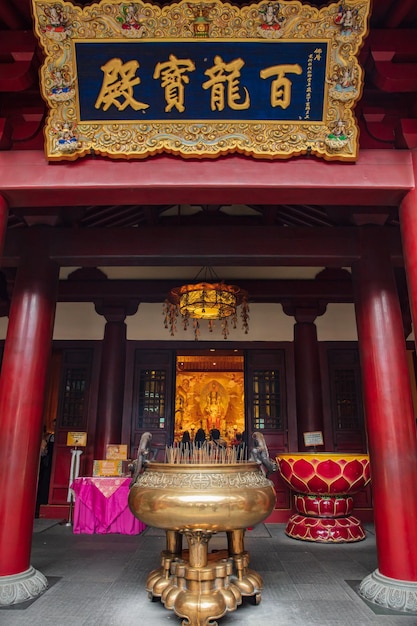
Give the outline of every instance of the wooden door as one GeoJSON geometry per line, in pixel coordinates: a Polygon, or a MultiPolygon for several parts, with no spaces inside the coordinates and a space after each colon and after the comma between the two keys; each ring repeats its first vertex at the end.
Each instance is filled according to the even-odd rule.
{"type": "Polygon", "coordinates": [[[131,423],[130,450],[131,458],[136,458],[141,435],[145,432],[150,432],[152,436],[152,447],[157,450],[157,460],[163,461],[165,446],[171,444],[173,437],[173,377],[175,353],[171,350],[154,350],[137,348],[134,355],[133,382],[130,411],[131,417],[131,423]]]}
{"type": "MultiPolygon", "coordinates": [[[[251,438],[253,431],[257,430],[261,431],[265,438],[271,458],[275,458],[279,452],[285,452],[289,450],[289,415],[292,415],[291,427],[295,432],[292,439],[296,441],[296,426],[293,412],[289,410],[289,405],[288,382],[289,348],[272,350],[249,350],[246,355],[246,393],[247,439],[249,449],[251,445],[251,438]]],[[[275,510],[269,521],[285,521],[288,517],[288,512],[291,507],[290,492],[277,472],[269,477],[274,482],[277,498],[275,510]],[[279,510],[283,511],[284,517],[279,518],[279,510]]]]}

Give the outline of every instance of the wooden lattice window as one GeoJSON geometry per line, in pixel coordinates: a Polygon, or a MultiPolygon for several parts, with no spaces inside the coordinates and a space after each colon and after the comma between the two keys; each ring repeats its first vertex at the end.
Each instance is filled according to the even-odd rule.
{"type": "Polygon", "coordinates": [[[281,407],[281,389],[280,370],[255,370],[252,375],[253,385],[253,429],[258,430],[270,429],[275,430],[279,430],[283,429],[281,407]]]}
{"type": "Polygon", "coordinates": [[[137,429],[142,430],[151,430],[165,427],[166,380],[166,371],[158,369],[145,369],[140,371],[139,383],[138,414],[137,429]]]}
{"type": "Polygon", "coordinates": [[[83,427],[84,423],[84,417],[86,394],[87,382],[89,373],[89,369],[85,367],[67,367],[64,371],[63,393],[62,402],[61,427],[74,429],[83,427]]]}
{"type": "Polygon", "coordinates": [[[357,346],[353,347],[334,347],[327,351],[329,370],[329,386],[333,427],[334,446],[336,451],[365,452],[367,447],[362,398],[361,375],[359,352],[357,346]]]}
{"type": "Polygon", "coordinates": [[[341,368],[335,368],[333,371],[333,387],[336,428],[339,430],[358,430],[361,426],[361,413],[358,406],[357,376],[355,369],[341,368]]]}

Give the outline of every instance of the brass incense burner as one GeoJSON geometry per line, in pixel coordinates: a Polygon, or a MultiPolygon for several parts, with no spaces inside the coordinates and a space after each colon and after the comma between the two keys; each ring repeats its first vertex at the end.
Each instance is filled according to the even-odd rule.
{"type": "Polygon", "coordinates": [[[275,493],[272,482],[266,478],[261,465],[255,462],[218,463],[160,463],[151,461],[144,463],[144,472],[136,476],[130,490],[129,505],[132,513],[149,526],[166,530],[166,549],[162,551],[161,567],[148,575],[146,588],[151,599],[160,598],[166,608],[174,610],[178,616],[184,618],[182,626],[215,626],[212,620],[222,617],[226,612],[235,610],[242,601],[242,596],[250,596],[258,605],[262,586],[262,577],[249,568],[249,554],[244,548],[244,537],[245,529],[262,521],[271,513],[275,502],[275,493]],[[227,532],[227,549],[208,553],[209,539],[217,532],[227,532]],[[188,550],[182,550],[182,536],[187,538],[188,550]]]}

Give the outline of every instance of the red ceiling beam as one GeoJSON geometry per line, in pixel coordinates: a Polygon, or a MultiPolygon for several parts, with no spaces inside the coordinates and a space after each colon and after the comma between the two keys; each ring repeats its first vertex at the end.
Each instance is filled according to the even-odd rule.
{"type": "MultiPolygon", "coordinates": [[[[383,91],[391,93],[411,93],[417,91],[417,44],[416,29],[410,29],[396,30],[385,29],[371,31],[366,41],[361,57],[368,58],[365,64],[368,74],[372,79],[373,84],[383,91]]],[[[399,6],[405,5],[405,0],[397,5],[399,6]]]]}
{"type": "Polygon", "coordinates": [[[0,92],[14,92],[23,91],[38,81],[36,56],[35,58],[36,41],[32,33],[0,31],[0,55],[10,55],[12,62],[8,60],[4,62],[0,62],[0,92]]]}
{"type": "Polygon", "coordinates": [[[114,161],[102,158],[85,158],[77,161],[48,164],[42,151],[12,151],[0,153],[0,193],[12,207],[46,207],[88,205],[185,204],[260,204],[370,205],[394,206],[399,204],[408,191],[414,187],[414,178],[409,151],[381,150],[362,150],[356,163],[327,162],[316,158],[302,158],[270,162],[235,156],[212,160],[184,160],[176,157],[162,156],[140,161],[114,161]]]}
{"type": "Polygon", "coordinates": [[[12,139],[13,129],[10,121],[6,118],[0,118],[0,150],[9,150],[12,145],[12,139]]]}
{"type": "MultiPolygon", "coordinates": [[[[375,59],[379,61],[385,61],[392,60],[395,55],[406,56],[417,56],[417,44],[416,29],[403,29],[399,30],[383,29],[373,29],[369,34],[365,41],[365,49],[371,49],[375,59]]],[[[415,0],[411,0],[414,4],[415,0]]]]}
{"type": "Polygon", "coordinates": [[[8,0],[0,3],[0,20],[6,24],[9,29],[14,30],[20,29],[25,27],[24,21],[15,8],[13,3],[8,0]]]}
{"type": "MultiPolygon", "coordinates": [[[[60,282],[58,300],[62,302],[89,302],[101,299],[122,301],[131,299],[135,299],[139,302],[163,302],[167,294],[171,289],[180,285],[183,281],[153,280],[111,280],[99,281],[82,280],[78,281],[65,280],[60,282]]],[[[287,299],[306,298],[331,302],[344,303],[353,301],[353,290],[351,281],[305,280],[238,280],[239,287],[246,290],[250,295],[251,302],[280,302],[287,299]]],[[[235,283],[235,279],[229,280],[224,276],[225,283],[235,283]]]]}
{"type": "MultiPolygon", "coordinates": [[[[19,266],[21,254],[32,247],[34,242],[41,238],[50,258],[62,266],[102,267],[109,266],[190,266],[310,266],[348,267],[360,258],[360,228],[353,227],[331,228],[292,228],[253,225],[249,226],[224,226],[220,229],[216,226],[192,227],[188,226],[168,227],[153,227],[118,229],[24,229],[8,230],[2,262],[3,267],[19,266]]],[[[387,232],[393,264],[399,265],[403,264],[400,229],[392,229],[387,232]]],[[[376,226],[375,237],[381,230],[376,226]]]]}
{"type": "Polygon", "coordinates": [[[386,26],[393,29],[399,27],[407,18],[410,13],[414,10],[415,4],[415,0],[402,0],[399,2],[394,2],[391,6],[388,15],[386,19],[386,26]]]}
{"type": "Polygon", "coordinates": [[[401,148],[407,148],[411,150],[417,148],[417,119],[404,119],[400,121],[397,130],[397,134],[399,142],[401,148]]]}
{"type": "Polygon", "coordinates": [[[32,32],[22,30],[18,31],[14,30],[12,31],[2,30],[0,33],[0,52],[1,56],[10,55],[16,60],[27,60],[32,58],[37,46],[37,40],[35,36],[32,32]]]}
{"type": "Polygon", "coordinates": [[[369,70],[374,84],[376,86],[383,91],[393,93],[409,93],[417,91],[417,63],[397,63],[389,61],[377,61],[372,50],[371,52],[373,63],[369,70]]]}

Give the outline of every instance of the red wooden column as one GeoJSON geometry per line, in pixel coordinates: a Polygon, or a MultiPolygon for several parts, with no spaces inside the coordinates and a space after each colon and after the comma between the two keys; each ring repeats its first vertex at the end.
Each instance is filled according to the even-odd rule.
{"type": "MultiPolygon", "coordinates": [[[[400,222],[403,245],[404,258],[409,296],[410,307],[414,330],[417,340],[417,236],[417,188],[410,191],[402,202],[400,209],[400,222]]],[[[415,150],[412,155],[413,161],[414,176],[417,186],[417,151],[415,150]]]]}
{"type": "MultiPolygon", "coordinates": [[[[312,304],[301,306],[299,304],[286,302],[283,306],[284,313],[295,317],[296,322],[294,326],[294,354],[295,364],[297,425],[298,433],[298,451],[314,451],[313,447],[305,446],[304,437],[305,432],[323,431],[323,411],[321,379],[317,331],[315,320],[318,316],[323,315],[326,309],[326,304],[312,304]]],[[[325,446],[320,446],[323,451],[325,446]]]]}
{"type": "MultiPolygon", "coordinates": [[[[0,194],[0,259],[2,258],[4,249],[4,244],[7,228],[9,210],[8,209],[8,204],[4,198],[0,194]]],[[[0,315],[8,315],[8,303],[3,311],[1,311],[0,315]]]]}
{"type": "Polygon", "coordinates": [[[3,251],[5,236],[7,227],[8,213],[9,213],[8,209],[8,205],[5,199],[0,194],[0,256],[2,255],[3,251]]]}
{"type": "Polygon", "coordinates": [[[94,454],[94,459],[106,459],[106,446],[111,443],[117,444],[121,442],[121,437],[126,361],[126,327],[125,320],[126,316],[134,314],[137,310],[137,303],[118,304],[102,304],[96,304],[96,311],[105,317],[106,323],[102,347],[102,352],[99,385],[97,413],[97,421],[94,454]]]}
{"type": "Polygon", "coordinates": [[[46,258],[41,232],[39,232],[38,247],[29,251],[18,270],[11,306],[0,381],[0,491],[2,498],[0,513],[0,596],[5,604],[14,604],[36,597],[48,586],[44,576],[30,565],[30,557],[39,463],[45,385],[52,338],[58,285],[59,268],[46,258]],[[8,588],[6,593],[2,593],[1,586],[8,588]]]}
{"type": "Polygon", "coordinates": [[[389,257],[387,241],[382,230],[379,237],[363,229],[361,244],[362,258],[353,268],[356,313],[363,380],[364,398],[374,502],[374,514],[378,563],[378,569],[363,580],[360,587],[360,593],[369,600],[374,601],[391,609],[414,610],[417,603],[417,451],[416,428],[411,395],[401,314],[392,265],[389,257]]]}

